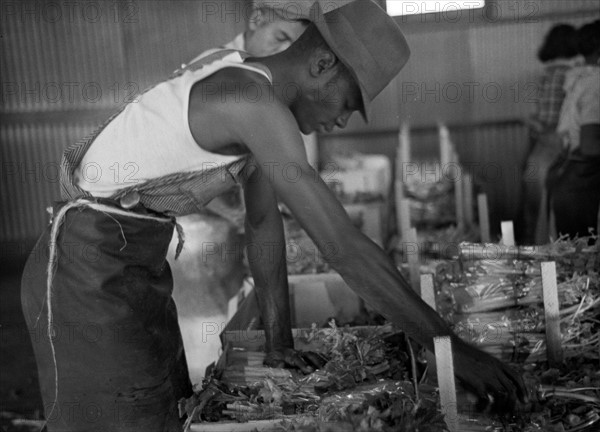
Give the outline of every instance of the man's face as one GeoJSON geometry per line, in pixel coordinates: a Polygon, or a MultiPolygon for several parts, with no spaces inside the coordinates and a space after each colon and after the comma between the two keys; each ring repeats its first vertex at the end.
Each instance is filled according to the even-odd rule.
{"type": "Polygon", "coordinates": [[[306,24],[300,21],[288,21],[277,18],[260,21],[250,25],[250,29],[247,34],[245,47],[247,52],[256,57],[262,57],[275,54],[285,50],[303,33],[307,26],[306,24]]]}
{"type": "Polygon", "coordinates": [[[313,90],[304,92],[290,107],[298,123],[299,128],[305,135],[315,131],[323,133],[332,131],[334,127],[345,128],[351,114],[360,109],[362,103],[360,89],[352,77],[347,72],[317,85],[313,90]]]}

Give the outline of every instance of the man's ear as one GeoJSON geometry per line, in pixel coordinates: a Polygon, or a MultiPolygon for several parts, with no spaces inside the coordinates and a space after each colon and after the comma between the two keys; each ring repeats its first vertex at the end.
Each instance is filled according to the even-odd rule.
{"type": "Polygon", "coordinates": [[[250,31],[254,31],[263,26],[267,22],[268,18],[266,14],[260,9],[254,9],[248,21],[248,28],[250,31]]]}
{"type": "Polygon", "coordinates": [[[317,48],[313,54],[311,61],[310,68],[310,72],[311,76],[315,78],[320,76],[325,73],[329,72],[333,69],[337,67],[338,62],[337,58],[333,52],[327,49],[317,48]]]}

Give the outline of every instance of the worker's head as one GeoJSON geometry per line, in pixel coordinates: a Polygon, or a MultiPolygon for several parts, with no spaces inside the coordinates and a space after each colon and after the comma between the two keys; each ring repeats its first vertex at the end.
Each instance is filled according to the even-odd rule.
{"type": "Polygon", "coordinates": [[[597,64],[600,58],[600,20],[596,20],[581,27],[577,32],[577,45],[579,53],[586,58],[586,63],[591,64],[597,64]]]}
{"type": "Polygon", "coordinates": [[[252,15],[248,21],[248,28],[245,34],[245,48],[247,52],[256,57],[262,57],[275,54],[285,50],[304,32],[310,22],[300,14],[296,13],[289,1],[278,1],[264,2],[256,2],[252,15]]]}
{"type": "Polygon", "coordinates": [[[544,63],[550,61],[558,59],[569,59],[574,57],[578,54],[577,49],[576,30],[574,26],[566,24],[558,24],[551,28],[549,32],[547,33],[543,43],[538,53],[539,60],[544,63]]]}
{"type": "Polygon", "coordinates": [[[353,112],[362,109],[362,101],[360,87],[350,71],[339,59],[326,42],[315,25],[311,25],[290,48],[285,54],[290,58],[294,58],[294,63],[304,66],[297,69],[299,86],[297,90],[289,89],[290,95],[294,98],[290,108],[298,122],[299,128],[303,133],[331,131],[335,126],[343,128],[353,112]]]}
{"type": "Polygon", "coordinates": [[[315,130],[330,130],[335,126],[344,127],[353,111],[361,111],[366,119],[371,102],[389,83],[406,63],[410,53],[405,39],[394,20],[376,4],[369,0],[358,0],[324,13],[321,4],[325,1],[317,0],[310,11],[311,24],[298,40],[286,51],[280,55],[293,71],[300,87],[290,106],[302,131],[306,133],[315,130]]]}

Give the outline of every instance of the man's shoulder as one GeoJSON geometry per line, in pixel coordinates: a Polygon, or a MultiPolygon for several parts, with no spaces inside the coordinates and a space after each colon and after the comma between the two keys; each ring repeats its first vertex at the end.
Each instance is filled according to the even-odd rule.
{"type": "Polygon", "coordinates": [[[224,103],[234,103],[243,105],[250,104],[263,107],[265,109],[281,109],[280,104],[275,97],[273,85],[267,77],[258,71],[243,68],[233,67],[226,67],[197,82],[194,86],[192,94],[192,98],[202,97],[202,100],[207,102],[214,101],[224,103]]]}
{"type": "Polygon", "coordinates": [[[262,71],[257,68],[247,68],[231,65],[218,70],[212,76],[216,77],[224,82],[241,83],[254,83],[271,87],[271,83],[269,79],[262,71]]]}
{"type": "Polygon", "coordinates": [[[248,125],[255,127],[260,124],[262,128],[277,127],[289,127],[295,125],[295,121],[288,107],[276,97],[273,85],[266,77],[257,72],[250,70],[232,67],[220,70],[193,85],[190,97],[190,108],[199,113],[211,112],[217,118],[225,118],[236,122],[239,126],[248,125]]]}

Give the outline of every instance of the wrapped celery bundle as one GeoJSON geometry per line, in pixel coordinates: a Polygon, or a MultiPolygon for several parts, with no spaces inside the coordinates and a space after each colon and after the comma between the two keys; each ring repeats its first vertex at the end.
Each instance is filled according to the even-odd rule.
{"type": "Polygon", "coordinates": [[[439,311],[448,321],[455,325],[455,330],[466,340],[479,346],[486,351],[505,361],[524,361],[531,362],[545,360],[545,347],[543,297],[543,290],[540,271],[540,262],[551,259],[556,260],[559,299],[561,314],[561,333],[566,358],[598,352],[598,339],[596,333],[600,327],[600,280],[597,272],[599,255],[597,248],[587,246],[589,239],[577,239],[570,241],[562,237],[558,242],[539,247],[507,247],[500,245],[481,245],[464,243],[460,245],[461,257],[460,266],[440,266],[437,276],[439,291],[438,299],[439,311]]]}

